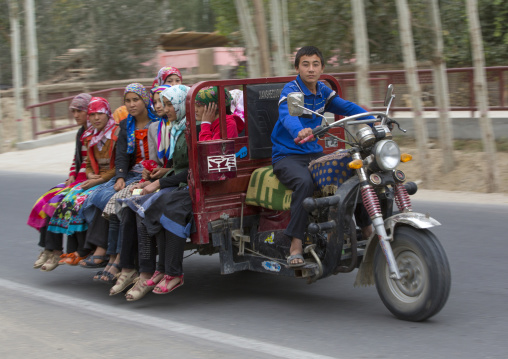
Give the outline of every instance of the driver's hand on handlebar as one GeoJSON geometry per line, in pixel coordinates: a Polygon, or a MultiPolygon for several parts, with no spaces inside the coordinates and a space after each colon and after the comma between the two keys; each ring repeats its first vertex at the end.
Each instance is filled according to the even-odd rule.
{"type": "Polygon", "coordinates": [[[298,137],[301,141],[302,140],[309,136],[313,135],[312,129],[310,128],[304,128],[298,133],[298,137]]]}

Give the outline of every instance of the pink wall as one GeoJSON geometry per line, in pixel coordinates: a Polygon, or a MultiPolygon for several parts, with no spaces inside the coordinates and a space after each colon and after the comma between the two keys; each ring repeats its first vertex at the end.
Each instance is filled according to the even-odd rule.
{"type": "MultiPolygon", "coordinates": [[[[159,67],[168,66],[173,66],[178,68],[181,70],[190,70],[199,66],[198,48],[193,50],[176,51],[166,52],[162,52],[157,55],[157,62],[159,67]]],[[[246,57],[244,55],[244,48],[235,48],[218,47],[214,48],[214,65],[223,66],[238,66],[238,62],[242,61],[246,61],[246,57]]]]}

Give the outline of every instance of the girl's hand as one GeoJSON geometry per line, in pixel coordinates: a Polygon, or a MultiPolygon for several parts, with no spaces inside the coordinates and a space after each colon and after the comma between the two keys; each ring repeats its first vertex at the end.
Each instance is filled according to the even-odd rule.
{"type": "Polygon", "coordinates": [[[152,180],[161,178],[162,177],[168,172],[169,172],[170,168],[166,168],[158,167],[157,168],[153,170],[150,176],[150,177],[152,180]]]}
{"type": "Polygon", "coordinates": [[[90,179],[97,179],[101,178],[101,176],[97,174],[92,173],[88,173],[90,174],[87,174],[87,178],[90,179]]]}
{"type": "Polygon", "coordinates": [[[144,195],[149,194],[154,192],[160,188],[159,180],[156,181],[151,183],[145,187],[144,186],[142,193],[140,194],[144,195]]]}
{"type": "Polygon", "coordinates": [[[71,184],[75,181],[75,177],[73,176],[71,176],[66,180],[65,185],[65,186],[69,186],[71,184]]]}
{"type": "Polygon", "coordinates": [[[149,185],[152,182],[146,181],[145,182],[141,182],[136,184],[130,188],[131,193],[132,192],[136,189],[141,189],[149,185]]]}
{"type": "Polygon", "coordinates": [[[151,177],[151,172],[145,168],[143,168],[142,177],[142,179],[147,180],[149,180],[151,177]]]}
{"type": "Polygon", "coordinates": [[[125,180],[122,178],[118,178],[114,186],[115,191],[117,191],[117,192],[125,188],[125,180]]]}
{"type": "Polygon", "coordinates": [[[207,105],[206,104],[203,114],[202,118],[202,122],[205,122],[212,123],[216,118],[217,104],[215,103],[211,103],[207,105]]]}
{"type": "Polygon", "coordinates": [[[100,179],[90,179],[88,180],[87,180],[81,184],[81,187],[86,190],[102,183],[104,182],[100,179]]]}
{"type": "Polygon", "coordinates": [[[82,182],[80,186],[81,186],[82,189],[86,190],[90,188],[90,184],[91,180],[87,180],[83,182],[82,182]]]}

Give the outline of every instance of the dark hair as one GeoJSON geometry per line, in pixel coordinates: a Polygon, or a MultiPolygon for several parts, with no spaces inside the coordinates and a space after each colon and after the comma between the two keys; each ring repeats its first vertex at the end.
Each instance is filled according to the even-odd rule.
{"type": "Polygon", "coordinates": [[[304,46],[297,51],[294,64],[295,68],[298,68],[300,61],[301,57],[304,56],[308,56],[317,55],[320,59],[322,66],[324,66],[324,58],[321,52],[317,47],[313,46],[304,46]]]}

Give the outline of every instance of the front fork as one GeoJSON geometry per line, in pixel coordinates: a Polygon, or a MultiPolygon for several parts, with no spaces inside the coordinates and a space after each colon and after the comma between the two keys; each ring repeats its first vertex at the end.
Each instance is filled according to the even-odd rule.
{"type": "MultiPolygon", "coordinates": [[[[356,170],[359,180],[361,188],[361,192],[363,203],[372,221],[375,231],[379,238],[379,242],[387,261],[390,272],[390,278],[400,280],[402,277],[399,271],[390,243],[391,238],[387,234],[384,224],[381,208],[378,197],[372,185],[369,184],[367,177],[366,171],[363,167],[356,170]]],[[[411,211],[411,206],[407,192],[402,184],[397,184],[395,192],[396,202],[399,207],[404,207],[404,211],[411,211]]],[[[354,160],[358,159],[362,161],[360,153],[356,153],[351,154],[354,160]]]]}

